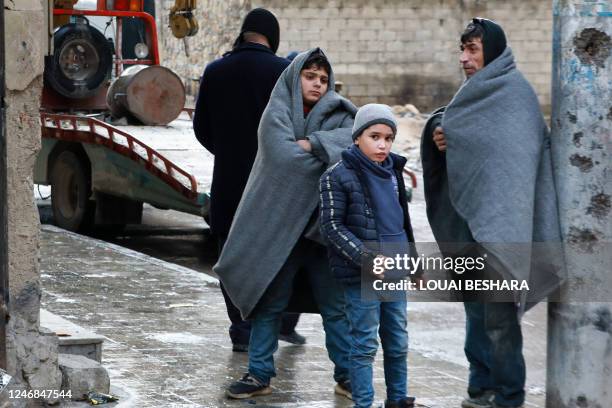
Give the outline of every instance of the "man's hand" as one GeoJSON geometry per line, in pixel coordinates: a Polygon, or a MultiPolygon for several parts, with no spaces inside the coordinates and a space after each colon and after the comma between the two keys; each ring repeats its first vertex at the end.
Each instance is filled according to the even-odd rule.
{"type": "Polygon", "coordinates": [[[309,140],[303,139],[302,140],[298,140],[295,142],[307,152],[312,152],[312,146],[309,140]]]}
{"type": "Polygon", "coordinates": [[[439,126],[437,127],[436,127],[433,133],[433,140],[435,143],[439,151],[443,152],[446,151],[446,142],[444,134],[443,128],[439,126]]]}

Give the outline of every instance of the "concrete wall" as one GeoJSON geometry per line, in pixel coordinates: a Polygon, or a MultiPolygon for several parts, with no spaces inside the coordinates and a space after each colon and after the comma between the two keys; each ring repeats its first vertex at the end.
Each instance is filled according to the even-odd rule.
{"type": "MultiPolygon", "coordinates": [[[[541,0],[489,0],[437,0],[433,1],[411,0],[288,0],[218,1],[208,0],[199,3],[196,15],[202,28],[200,33],[188,40],[193,54],[188,59],[184,55],[182,42],[171,36],[168,28],[161,25],[159,29],[162,38],[165,55],[163,62],[179,72],[187,80],[189,92],[193,90],[191,83],[199,77],[206,63],[219,56],[229,48],[240,27],[240,19],[253,7],[265,7],[276,13],[281,25],[280,56],[292,50],[303,50],[316,46],[324,48],[332,60],[337,77],[346,84],[345,93],[358,104],[375,101],[393,104],[413,103],[422,110],[428,110],[448,101],[462,81],[463,76],[458,63],[458,37],[471,17],[480,16],[496,20],[504,27],[520,68],[535,88],[545,109],[549,111],[552,40],[552,2],[541,0]]],[[[167,11],[173,1],[164,1],[157,10],[158,18],[167,24],[167,11]]]]}
{"type": "Polygon", "coordinates": [[[556,408],[585,407],[612,407],[612,317],[610,259],[612,236],[612,180],[610,176],[612,118],[612,19],[603,12],[610,9],[610,2],[583,2],[579,0],[555,2],[555,49],[557,65],[554,76],[551,140],[559,209],[565,263],[569,283],[560,290],[560,303],[549,303],[547,355],[547,406],[556,408]]]}
{"type": "MultiPolygon", "coordinates": [[[[33,200],[33,170],[36,154],[40,147],[40,132],[39,103],[42,84],[43,58],[47,45],[45,30],[41,29],[47,20],[46,1],[42,0],[5,1],[5,6],[6,95],[5,99],[6,111],[7,159],[8,168],[7,195],[9,225],[8,236],[10,299],[9,311],[10,317],[7,333],[7,349],[8,371],[15,379],[12,389],[36,389],[59,390],[61,385],[61,374],[59,370],[57,356],[57,338],[54,334],[39,328],[40,298],[41,294],[38,263],[39,233],[38,213],[33,200]]],[[[21,400],[10,400],[10,407],[31,406],[40,406],[40,402],[21,400]]],[[[6,398],[6,391],[0,398],[6,398]]]]}

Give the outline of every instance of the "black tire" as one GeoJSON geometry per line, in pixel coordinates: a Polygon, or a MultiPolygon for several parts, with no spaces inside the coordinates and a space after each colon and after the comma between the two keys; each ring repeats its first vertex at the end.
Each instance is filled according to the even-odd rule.
{"type": "Polygon", "coordinates": [[[93,225],[95,214],[95,203],[89,199],[91,192],[91,180],[89,164],[75,152],[69,150],[65,150],[57,156],[53,164],[51,172],[51,191],[52,207],[55,224],[60,227],[75,232],[81,232],[89,230],[93,225]]]}
{"type": "Polygon", "coordinates": [[[45,81],[56,91],[63,96],[74,99],[80,99],[94,95],[107,78],[112,67],[112,51],[111,46],[100,31],[84,23],[71,23],[58,28],[54,34],[54,55],[45,57],[45,69],[44,73],[45,81]]]}

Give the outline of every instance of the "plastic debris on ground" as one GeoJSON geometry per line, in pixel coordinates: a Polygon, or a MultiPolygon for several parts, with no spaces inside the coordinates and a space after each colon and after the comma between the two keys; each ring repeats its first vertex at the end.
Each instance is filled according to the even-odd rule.
{"type": "Polygon", "coordinates": [[[95,392],[92,391],[87,394],[87,401],[92,405],[100,405],[113,402],[118,401],[119,398],[115,396],[108,394],[101,393],[95,392]]]}

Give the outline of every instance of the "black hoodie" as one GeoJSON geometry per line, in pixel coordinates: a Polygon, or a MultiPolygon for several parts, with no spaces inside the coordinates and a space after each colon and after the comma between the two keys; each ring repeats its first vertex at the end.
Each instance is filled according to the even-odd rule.
{"type": "Polygon", "coordinates": [[[484,62],[485,66],[497,58],[503,52],[507,45],[505,33],[504,32],[500,25],[491,20],[480,18],[474,18],[471,24],[476,24],[483,28],[484,34],[482,41],[483,42],[484,62]]]}

